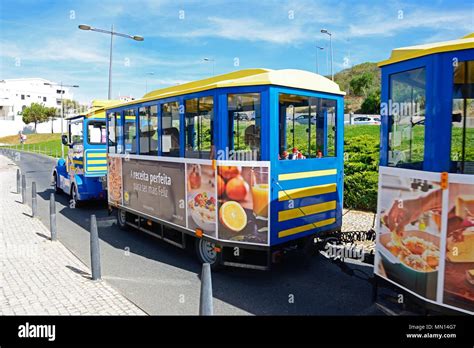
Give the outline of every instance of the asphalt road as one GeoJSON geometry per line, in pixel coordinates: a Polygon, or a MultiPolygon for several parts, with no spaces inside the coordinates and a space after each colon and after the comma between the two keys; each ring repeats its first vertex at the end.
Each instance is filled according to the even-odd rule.
{"type": "MultiPolygon", "coordinates": [[[[193,315],[198,314],[200,283],[199,276],[201,268],[192,252],[175,247],[138,231],[123,231],[114,222],[101,220],[108,218],[106,203],[93,202],[79,208],[70,208],[68,195],[57,194],[57,219],[59,240],[85,264],[90,266],[89,241],[90,214],[95,214],[99,221],[99,227],[102,269],[102,278],[150,315],[193,315]]],[[[320,255],[314,257],[306,268],[300,255],[293,255],[288,257],[271,271],[267,272],[251,270],[227,268],[212,274],[215,314],[228,315],[252,314],[259,315],[368,315],[381,314],[372,302],[372,287],[367,279],[372,275],[372,267],[348,263],[348,269],[356,272],[343,272],[339,266],[320,255]]],[[[21,153],[16,162],[26,176],[28,203],[31,207],[31,184],[34,180],[37,186],[39,218],[49,227],[49,196],[52,191],[51,176],[54,160],[40,155],[21,153]]]]}

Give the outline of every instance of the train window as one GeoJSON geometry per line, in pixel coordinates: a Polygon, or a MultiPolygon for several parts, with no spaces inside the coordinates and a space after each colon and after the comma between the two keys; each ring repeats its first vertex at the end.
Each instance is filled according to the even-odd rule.
{"type": "Polygon", "coordinates": [[[190,99],[185,101],[185,109],[186,115],[185,119],[186,123],[186,149],[185,156],[191,158],[211,158],[211,148],[213,144],[213,96],[200,98],[190,99]]]}
{"type": "Polygon", "coordinates": [[[82,144],[83,142],[83,120],[82,118],[78,120],[70,123],[69,129],[70,133],[70,142],[74,145],[82,144]]]}
{"type": "Polygon", "coordinates": [[[91,144],[106,144],[106,125],[104,121],[89,121],[87,125],[87,131],[88,143],[91,144]]]}
{"type": "Polygon", "coordinates": [[[162,122],[162,129],[161,142],[162,154],[163,156],[178,157],[180,156],[180,123],[179,102],[170,102],[168,103],[162,104],[161,108],[162,114],[161,118],[162,122]]]}
{"type": "Polygon", "coordinates": [[[117,143],[116,122],[116,114],[114,113],[109,113],[107,117],[108,117],[108,153],[117,153],[117,143]]]}
{"type": "Polygon", "coordinates": [[[229,160],[260,160],[261,136],[261,105],[259,93],[249,93],[247,94],[228,94],[228,109],[230,125],[229,130],[229,139],[231,139],[229,151],[229,160]]]}
{"type": "Polygon", "coordinates": [[[279,99],[280,131],[280,146],[279,153],[280,159],[302,159],[311,158],[332,157],[336,155],[336,101],[331,99],[309,97],[298,95],[280,94],[279,99]]]}
{"type": "Polygon", "coordinates": [[[149,107],[141,107],[139,110],[139,122],[140,154],[145,155],[158,155],[158,127],[157,106],[151,106],[149,107]]]}
{"type": "Polygon", "coordinates": [[[130,154],[137,154],[136,130],[136,117],[134,109],[125,110],[124,135],[124,152],[130,154]]]}
{"type": "Polygon", "coordinates": [[[320,98],[310,98],[310,103],[314,117],[312,120],[312,124],[315,131],[311,132],[312,141],[310,142],[311,150],[311,157],[336,157],[336,101],[332,99],[320,98]]]}
{"type": "Polygon", "coordinates": [[[474,82],[474,61],[459,62],[454,69],[454,84],[453,89],[451,147],[451,159],[453,162],[452,172],[466,174],[474,174],[474,108],[472,107],[474,99],[474,90],[472,86],[474,82]]]}
{"type": "Polygon", "coordinates": [[[422,169],[424,160],[425,116],[426,92],[426,75],[425,68],[418,68],[416,69],[394,74],[390,76],[390,110],[387,111],[390,118],[389,139],[388,166],[401,167],[416,169],[422,169]]]}

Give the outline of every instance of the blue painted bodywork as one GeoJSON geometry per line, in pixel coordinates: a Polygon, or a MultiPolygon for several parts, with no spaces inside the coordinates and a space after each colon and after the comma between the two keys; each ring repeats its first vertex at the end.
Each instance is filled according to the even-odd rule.
{"type": "MultiPolygon", "coordinates": [[[[225,151],[230,145],[229,133],[228,94],[255,93],[261,93],[261,161],[270,161],[271,183],[270,246],[277,245],[325,231],[341,229],[342,223],[343,194],[344,112],[344,103],[343,96],[271,85],[262,86],[254,86],[223,88],[157,100],[106,109],[108,114],[117,112],[119,116],[116,120],[117,148],[123,150],[116,152],[124,154],[123,125],[126,110],[134,109],[135,115],[139,115],[139,108],[144,107],[158,105],[158,129],[162,132],[161,111],[161,104],[178,101],[180,106],[184,107],[186,99],[209,96],[214,96],[214,127],[213,131],[214,143],[217,151],[225,151]],[[336,101],[336,156],[292,161],[279,160],[279,93],[297,94],[304,96],[330,99],[336,101]],[[288,202],[278,202],[278,191],[326,184],[337,184],[336,192],[293,200],[294,208],[336,200],[336,210],[301,217],[282,222],[278,222],[278,211],[282,209],[288,209],[288,202]],[[336,219],[334,223],[284,237],[279,237],[278,232],[287,229],[304,225],[332,218],[336,219]],[[325,170],[336,170],[336,174],[284,181],[278,181],[278,175],[283,174],[325,170]]],[[[185,144],[186,133],[185,128],[185,112],[180,114],[180,144],[185,144]]],[[[185,146],[181,145],[180,150],[180,157],[184,157],[185,146]]],[[[158,140],[158,156],[162,156],[161,144],[158,140]]],[[[137,153],[139,153],[140,140],[136,139],[136,145],[137,153]]],[[[135,126],[139,129],[139,118],[136,116],[135,126]]],[[[322,128],[326,123],[318,125],[322,128]]],[[[107,130],[109,120],[107,116],[107,130]]]]}
{"type": "Polygon", "coordinates": [[[69,148],[66,159],[60,158],[53,170],[53,175],[56,175],[58,179],[58,187],[68,195],[72,195],[73,188],[77,187],[77,199],[80,201],[103,199],[107,198],[106,189],[102,181],[106,178],[106,144],[88,144],[87,126],[88,122],[100,120],[105,121],[104,119],[87,118],[83,117],[82,123],[83,127],[83,139],[82,150],[75,145],[69,148]],[[99,161],[103,163],[97,164],[90,161],[99,161]]]}

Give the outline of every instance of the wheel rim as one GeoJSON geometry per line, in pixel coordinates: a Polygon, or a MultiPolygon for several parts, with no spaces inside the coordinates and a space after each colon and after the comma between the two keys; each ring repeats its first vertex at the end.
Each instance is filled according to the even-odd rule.
{"type": "Polygon", "coordinates": [[[76,188],[75,185],[72,191],[72,198],[75,204],[76,202],[77,204],[77,195],[76,188]]]}
{"type": "Polygon", "coordinates": [[[214,248],[215,248],[215,244],[211,242],[207,241],[201,239],[200,241],[199,239],[199,252],[202,259],[205,263],[209,263],[211,264],[215,263],[215,262],[217,258],[217,253],[214,248]]]}
{"type": "Polygon", "coordinates": [[[57,179],[57,175],[54,175],[54,186],[56,190],[58,187],[57,179]]]}
{"type": "Polygon", "coordinates": [[[123,210],[119,210],[118,215],[118,220],[120,225],[123,226],[125,225],[126,217],[126,212],[123,210]]]}

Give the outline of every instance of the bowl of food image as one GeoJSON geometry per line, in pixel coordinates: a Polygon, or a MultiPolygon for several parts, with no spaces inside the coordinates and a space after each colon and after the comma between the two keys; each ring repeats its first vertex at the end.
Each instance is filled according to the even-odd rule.
{"type": "Polygon", "coordinates": [[[204,231],[215,231],[216,225],[216,217],[217,201],[214,193],[208,192],[199,192],[192,195],[188,202],[188,209],[192,218],[196,225],[204,231]]]}
{"type": "Polygon", "coordinates": [[[424,297],[431,299],[436,299],[436,293],[438,273],[438,268],[440,260],[440,252],[439,248],[440,242],[439,237],[423,231],[415,230],[410,231],[405,231],[401,237],[392,232],[382,233],[379,240],[380,243],[379,250],[383,267],[388,278],[413,291],[424,297]]]}

